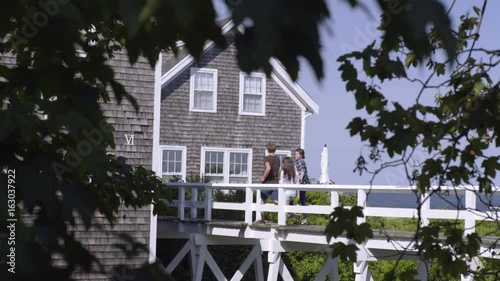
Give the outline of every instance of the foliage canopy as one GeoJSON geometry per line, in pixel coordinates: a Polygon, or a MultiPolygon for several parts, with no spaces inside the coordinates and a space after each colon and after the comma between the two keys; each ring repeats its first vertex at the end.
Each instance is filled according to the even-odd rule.
{"type": "MultiPolygon", "coordinates": [[[[68,231],[67,225],[75,222],[74,210],[83,218],[87,227],[93,224],[94,211],[99,211],[112,221],[121,202],[133,207],[143,207],[168,196],[158,177],[142,167],[133,168],[122,158],[106,154],[114,145],[113,134],[98,101],[108,102],[112,98],[129,101],[137,110],[137,102],[117,80],[108,62],[117,52],[126,51],[131,64],[143,56],[154,66],[161,51],[167,50],[178,51],[176,43],[181,40],[192,55],[198,60],[208,39],[223,47],[225,40],[216,21],[216,13],[211,0],[108,0],[68,0],[26,1],[17,0],[4,2],[0,14],[0,53],[15,55],[16,65],[9,67],[3,60],[0,66],[0,165],[3,170],[15,170],[19,260],[30,261],[19,265],[16,277],[20,280],[71,280],[74,269],[80,266],[87,270],[95,259],[68,231]],[[68,151],[77,147],[87,131],[101,128],[103,138],[81,162],[68,169],[54,169],[54,165],[71,161],[68,151]],[[54,267],[50,263],[52,253],[62,253],[69,266],[64,269],[54,267]],[[19,216],[21,211],[33,214],[36,218],[31,227],[19,216]],[[85,52],[87,56],[83,60],[77,50],[85,52]],[[39,118],[46,113],[48,118],[39,118]]],[[[389,1],[375,0],[381,10],[397,10],[390,21],[380,23],[384,33],[379,46],[371,45],[361,52],[356,52],[340,57],[342,77],[346,83],[346,89],[355,93],[357,107],[377,116],[376,125],[358,117],[349,124],[350,135],[358,135],[372,146],[375,154],[385,149],[390,156],[402,155],[402,163],[407,163],[413,149],[421,146],[437,154],[425,162],[409,180],[419,187],[419,193],[428,191],[432,182],[457,184],[469,184],[472,178],[478,179],[481,192],[492,192],[492,179],[499,168],[498,157],[487,157],[484,152],[488,146],[499,146],[498,97],[499,83],[487,75],[489,70],[498,65],[499,50],[473,49],[485,8],[474,8],[478,15],[465,15],[458,30],[452,30],[446,9],[439,0],[389,1]],[[407,109],[396,103],[389,108],[384,96],[375,85],[360,80],[353,60],[362,60],[365,74],[381,82],[393,79],[409,79],[406,68],[427,65],[433,76],[446,75],[450,78],[438,87],[446,88],[435,106],[422,105],[417,98],[414,106],[407,109]],[[441,62],[432,55],[443,49],[448,58],[441,62]],[[489,61],[475,59],[477,52],[489,56],[489,61]],[[446,72],[446,65],[454,65],[451,72],[446,72]]],[[[235,25],[245,25],[245,32],[237,36],[238,62],[241,69],[247,72],[261,68],[270,74],[269,58],[275,57],[281,61],[293,79],[297,78],[300,57],[305,57],[319,80],[324,77],[320,46],[319,25],[331,15],[325,1],[277,0],[239,1],[227,0],[235,25]]],[[[463,273],[467,270],[462,258],[449,263],[448,258],[456,253],[441,247],[437,253],[426,251],[434,258],[442,258],[445,266],[463,273]]],[[[435,230],[423,227],[418,230],[422,248],[436,246],[435,230]]],[[[469,256],[477,254],[478,237],[470,233],[467,242],[459,248],[469,256]]],[[[349,224],[353,237],[360,242],[371,234],[368,227],[349,224]]],[[[350,222],[363,211],[359,209],[347,214],[339,210],[337,214],[350,222]]],[[[151,278],[159,276],[153,269],[145,267],[143,273],[151,278]]],[[[417,81],[423,89],[432,87],[429,82],[417,81]]],[[[355,0],[347,0],[354,8],[362,5],[355,0]]],[[[2,179],[2,190],[7,190],[8,179],[2,179]]],[[[2,223],[6,221],[7,210],[0,213],[2,223]]],[[[6,201],[7,192],[2,192],[0,200],[6,201]]],[[[449,237],[463,234],[450,230],[449,237]]],[[[158,202],[156,212],[165,207],[158,202]]]]}

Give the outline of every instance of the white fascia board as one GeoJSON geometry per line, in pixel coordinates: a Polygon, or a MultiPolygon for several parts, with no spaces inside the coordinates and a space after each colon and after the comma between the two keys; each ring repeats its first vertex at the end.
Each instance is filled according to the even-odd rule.
{"type": "Polygon", "coordinates": [[[290,89],[301,103],[310,111],[316,114],[320,113],[319,112],[319,107],[314,101],[301,86],[297,83],[292,81],[292,80],[282,65],[274,58],[270,59],[270,63],[273,67],[273,71],[290,89]]]}
{"type": "Polygon", "coordinates": [[[276,83],[286,92],[299,107],[301,110],[306,111],[307,109],[305,104],[301,101],[298,98],[286,84],[279,78],[277,74],[273,72],[271,75],[271,76],[276,83]]]}

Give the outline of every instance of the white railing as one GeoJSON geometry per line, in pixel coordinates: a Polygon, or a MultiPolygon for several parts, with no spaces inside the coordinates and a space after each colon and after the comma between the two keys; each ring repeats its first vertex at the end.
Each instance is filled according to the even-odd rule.
{"type": "MultiPolygon", "coordinates": [[[[181,220],[198,219],[198,210],[204,210],[203,220],[211,221],[213,210],[228,210],[244,212],[244,222],[250,225],[253,221],[253,213],[256,212],[256,221],[261,219],[261,212],[274,212],[278,214],[278,225],[286,225],[287,213],[300,213],[330,215],[335,207],[339,206],[339,194],[357,194],[357,205],[364,207],[364,218],[359,218],[358,223],[365,221],[367,217],[406,218],[418,218],[417,208],[371,207],[367,205],[367,196],[371,193],[402,194],[415,194],[415,189],[410,187],[390,186],[329,185],[290,185],[268,184],[226,184],[216,183],[212,184],[194,183],[167,183],[167,187],[178,190],[178,197],[171,203],[171,207],[177,207],[178,211],[177,217],[181,220]],[[315,205],[301,206],[285,204],[285,190],[305,190],[309,192],[330,192],[330,205],[315,205]],[[220,202],[214,201],[212,192],[215,190],[241,190],[245,192],[245,202],[220,202]],[[278,204],[260,204],[260,190],[278,190],[278,204]],[[186,201],[186,193],[189,189],[192,198],[186,201]],[[185,208],[190,209],[190,215],[186,217],[185,208]],[[203,190],[203,195],[198,191],[203,190]]],[[[465,205],[463,209],[431,209],[430,204],[429,194],[422,195],[420,211],[423,225],[429,224],[429,219],[454,219],[463,220],[466,233],[474,232],[477,220],[495,221],[500,218],[500,213],[499,209],[488,211],[477,211],[476,206],[476,188],[463,188],[441,187],[440,192],[448,192],[452,195],[464,196],[465,205]]]]}

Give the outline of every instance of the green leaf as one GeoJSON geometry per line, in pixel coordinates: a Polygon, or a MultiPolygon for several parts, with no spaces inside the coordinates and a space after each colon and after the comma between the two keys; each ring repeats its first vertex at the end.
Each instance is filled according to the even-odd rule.
{"type": "Polygon", "coordinates": [[[473,6],[473,9],[477,15],[478,16],[482,15],[481,14],[481,9],[479,7],[473,6]]]}
{"type": "Polygon", "coordinates": [[[410,68],[408,67],[416,62],[416,57],[414,53],[409,53],[411,54],[408,54],[405,60],[405,66],[408,68],[410,68]]]}
{"type": "Polygon", "coordinates": [[[483,81],[481,80],[474,82],[473,91],[473,93],[477,96],[479,96],[484,88],[485,88],[485,85],[483,81]]]}
{"type": "Polygon", "coordinates": [[[444,75],[445,73],[445,65],[441,63],[436,63],[435,66],[435,70],[437,74],[437,76],[444,75]]]}
{"type": "Polygon", "coordinates": [[[332,254],[331,252],[332,257],[338,257],[343,261],[356,261],[357,253],[355,252],[359,249],[356,245],[352,244],[347,245],[341,242],[336,242],[331,246],[332,248],[332,254]]]}
{"type": "MultiPolygon", "coordinates": [[[[390,22],[382,24],[385,34],[382,43],[383,49],[392,50],[398,48],[401,37],[407,48],[414,53],[417,60],[421,60],[430,55],[432,49],[427,32],[429,25],[433,26],[442,41],[450,62],[455,57],[457,40],[452,32],[451,25],[446,9],[440,1],[434,0],[422,0],[418,1],[412,1],[411,5],[407,5],[403,8],[400,2],[400,13],[391,14],[390,22]]],[[[389,11],[394,10],[394,2],[378,0],[378,4],[383,11],[389,11]]]]}
{"type": "Polygon", "coordinates": [[[491,194],[492,190],[491,184],[491,180],[487,178],[483,177],[479,178],[479,191],[480,193],[483,192],[486,194],[491,194]]]}
{"type": "Polygon", "coordinates": [[[351,121],[347,127],[347,129],[349,129],[351,137],[355,135],[360,134],[363,132],[364,127],[367,123],[367,121],[366,120],[359,117],[356,117],[351,121]]]}
{"type": "Polygon", "coordinates": [[[273,57],[277,58],[283,65],[294,81],[298,78],[299,64],[298,57],[303,57],[308,61],[318,79],[322,79],[324,75],[323,62],[319,53],[321,47],[319,25],[331,16],[326,1],[322,0],[309,2],[292,0],[294,1],[243,1],[232,9],[233,21],[237,26],[246,19],[252,19],[253,26],[246,28],[244,34],[236,35],[236,45],[238,49],[238,62],[241,69],[247,73],[257,70],[271,71],[269,60],[273,57]]]}
{"type": "Polygon", "coordinates": [[[499,160],[500,162],[500,157],[496,156],[497,157],[490,157],[484,160],[481,165],[484,169],[484,174],[489,177],[494,178],[496,177],[496,171],[499,170],[500,170],[500,165],[499,160]]]}
{"type": "Polygon", "coordinates": [[[417,177],[417,185],[416,183],[417,191],[420,193],[425,193],[430,187],[430,179],[427,175],[423,174],[422,174],[417,177]]]}
{"type": "Polygon", "coordinates": [[[121,18],[124,24],[126,30],[129,36],[133,36],[137,32],[138,28],[137,23],[138,19],[143,7],[143,1],[133,0],[119,0],[119,7],[121,14],[121,18]]]}

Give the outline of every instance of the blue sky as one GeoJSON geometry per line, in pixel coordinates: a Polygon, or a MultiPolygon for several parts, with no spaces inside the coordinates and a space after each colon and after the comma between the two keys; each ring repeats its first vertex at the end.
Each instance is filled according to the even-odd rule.
{"type": "MultiPolygon", "coordinates": [[[[347,93],[338,68],[337,58],[350,48],[361,50],[368,44],[378,38],[375,19],[360,9],[351,9],[343,0],[328,1],[332,17],[327,21],[322,29],[322,55],[325,65],[325,77],[322,81],[318,82],[309,66],[305,62],[301,64],[301,76],[298,82],[312,97],[320,107],[320,115],[311,115],[307,120],[305,145],[306,159],[310,176],[319,179],[321,154],[324,144],[327,144],[329,152],[329,177],[338,184],[368,184],[372,175],[360,175],[353,172],[356,160],[362,150],[366,158],[368,150],[360,141],[358,137],[350,137],[349,133],[345,128],[353,117],[366,115],[355,109],[355,101],[352,93],[347,93]]],[[[489,1],[481,31],[481,37],[475,47],[500,47],[500,37],[496,29],[500,28],[499,22],[494,12],[500,10],[500,0],[489,1]]],[[[391,100],[395,100],[405,105],[411,105],[414,100],[419,89],[414,85],[400,81],[384,83],[383,92],[391,100]]],[[[395,168],[376,177],[375,184],[405,185],[407,182],[404,177],[405,173],[402,168],[395,168]]],[[[452,24],[458,25],[460,15],[472,10],[473,5],[481,7],[483,1],[474,0],[462,1],[457,0],[452,12],[452,24]]],[[[361,1],[367,4],[373,16],[380,13],[374,5],[375,1],[361,1]]],[[[433,102],[435,92],[424,92],[424,101],[433,102]]],[[[410,72],[418,77],[425,77],[425,70],[419,69],[410,72]]],[[[500,72],[497,68],[492,78],[496,81],[500,76],[500,72]]],[[[453,0],[441,0],[448,8],[453,0]]],[[[415,160],[423,159],[426,155],[417,153],[415,160]]],[[[218,11],[224,13],[219,5],[218,11]]],[[[378,164],[370,167],[377,168],[378,164]]]]}

